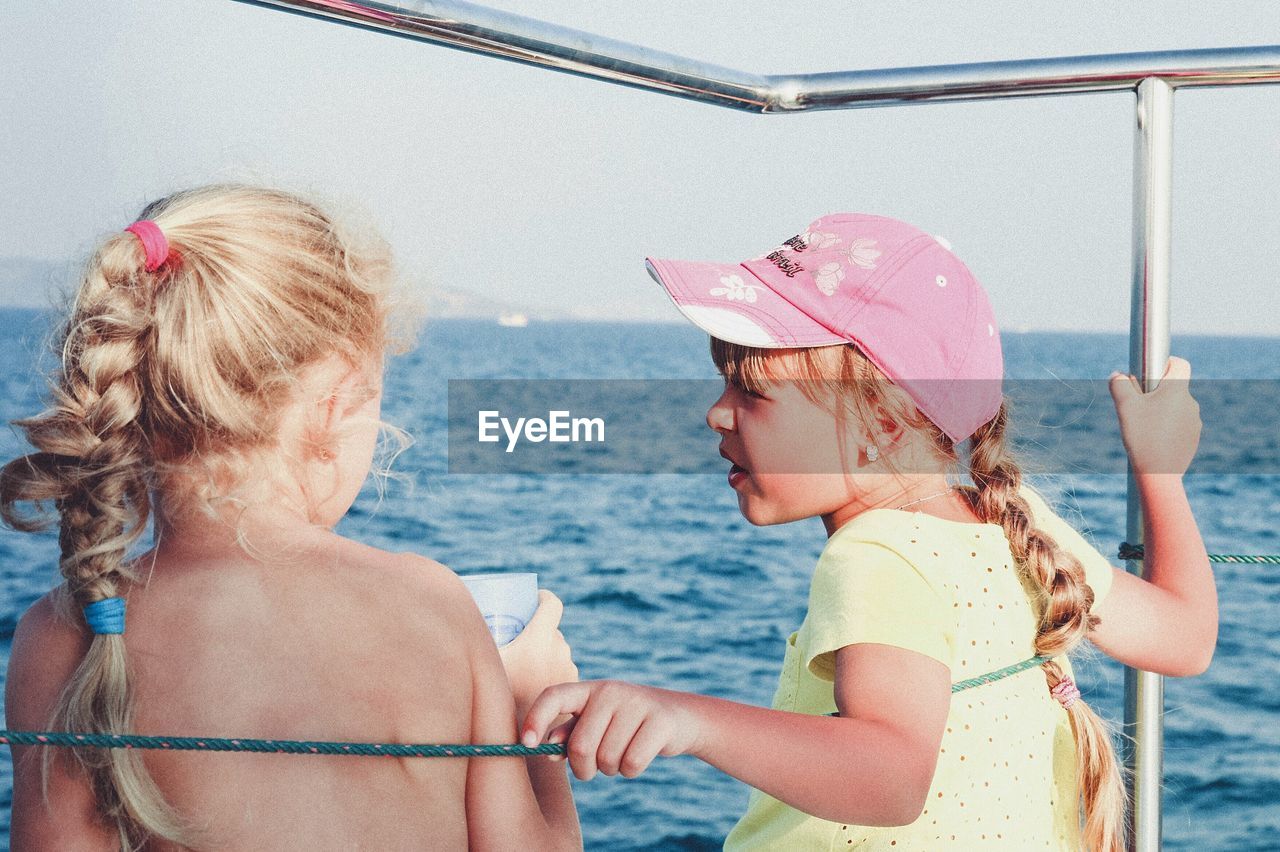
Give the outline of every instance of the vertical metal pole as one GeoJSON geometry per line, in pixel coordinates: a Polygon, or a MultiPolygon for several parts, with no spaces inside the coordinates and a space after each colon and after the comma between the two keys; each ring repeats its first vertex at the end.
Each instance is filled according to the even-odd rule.
{"type": "MultiPolygon", "coordinates": [[[[1135,141],[1133,262],[1129,372],[1140,379],[1145,392],[1153,391],[1164,373],[1169,353],[1169,301],[1171,246],[1172,123],[1173,88],[1155,76],[1140,83],[1137,90],[1137,121],[1135,141]]],[[[1132,852],[1158,852],[1161,847],[1161,805],[1163,730],[1163,678],[1154,673],[1125,669],[1125,732],[1133,739],[1125,744],[1125,763],[1130,771],[1132,818],[1129,847],[1132,852]]],[[[1142,513],[1132,468],[1128,472],[1127,541],[1138,543],[1143,541],[1142,513]]],[[[1142,575],[1142,562],[1128,561],[1127,570],[1142,575]]]]}

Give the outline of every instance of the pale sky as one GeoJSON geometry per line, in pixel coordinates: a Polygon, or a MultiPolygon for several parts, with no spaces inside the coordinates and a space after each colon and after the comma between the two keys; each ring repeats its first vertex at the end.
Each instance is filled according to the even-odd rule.
{"type": "MultiPolygon", "coordinates": [[[[146,201],[176,189],[220,179],[251,179],[316,192],[362,208],[381,226],[414,281],[480,293],[534,310],[604,318],[676,320],[679,316],[644,272],[643,256],[729,261],[752,258],[826,213],[850,209],[896,216],[945,237],[990,291],[1002,329],[1128,329],[1134,98],[1116,94],[766,116],[745,114],[336,25],[230,0],[137,0],[110,4],[43,0],[0,5],[0,257],[78,260],[102,234],[126,226],[146,201]]],[[[1027,2],[1023,0],[856,2],[494,0],[493,6],[741,70],[762,73],[822,71],[1149,50],[1280,44],[1280,14],[1274,2],[1027,2]]],[[[1174,333],[1280,333],[1276,197],[1280,194],[1280,86],[1183,91],[1175,97],[1174,333]]],[[[43,304],[41,293],[0,292],[0,304],[43,304]]]]}

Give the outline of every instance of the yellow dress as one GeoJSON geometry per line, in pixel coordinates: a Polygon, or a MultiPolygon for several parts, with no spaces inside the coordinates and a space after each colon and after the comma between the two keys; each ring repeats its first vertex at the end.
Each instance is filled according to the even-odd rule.
{"type": "MultiPolygon", "coordinates": [[[[994,671],[1034,656],[1035,614],[1001,526],[948,521],[923,513],[878,509],[864,512],[836,531],[821,554],[811,584],[808,611],[800,629],[789,636],[773,709],[819,715],[835,712],[833,680],[835,650],[855,643],[879,643],[905,648],[941,661],[950,668],[952,682],[994,671]]],[[[856,849],[860,852],[951,849],[1080,850],[1074,742],[1066,712],[1050,694],[1039,667],[953,694],[934,778],[923,813],[913,824],[899,827],[871,827],[831,822],[805,814],[753,788],[746,812],[726,838],[725,849],[794,851],[856,849]]],[[[1023,487],[1037,527],[1080,559],[1097,602],[1109,591],[1113,574],[1110,562],[1045,504],[1033,490],[1023,487]]],[[[1062,657],[1059,663],[1070,676],[1070,664],[1062,657]]]]}

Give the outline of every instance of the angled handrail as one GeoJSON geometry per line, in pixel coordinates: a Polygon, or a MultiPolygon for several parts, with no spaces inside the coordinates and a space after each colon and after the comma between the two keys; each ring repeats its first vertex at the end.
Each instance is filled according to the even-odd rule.
{"type": "Polygon", "coordinates": [[[1095,92],[1134,90],[1146,78],[1158,77],[1174,88],[1280,83],[1280,45],[1110,54],[869,70],[773,75],[748,73],[457,0],[402,0],[397,4],[343,0],[239,0],[256,5],[269,7],[670,95],[751,112],[776,113],[1095,92]]]}

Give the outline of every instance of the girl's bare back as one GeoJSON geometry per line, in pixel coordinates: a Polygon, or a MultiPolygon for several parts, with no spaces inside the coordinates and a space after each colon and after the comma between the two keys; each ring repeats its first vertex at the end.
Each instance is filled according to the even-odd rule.
{"type": "MultiPolygon", "coordinates": [[[[139,574],[150,579],[129,589],[127,643],[137,704],[136,733],[194,736],[393,742],[464,743],[472,741],[471,639],[478,616],[456,577],[443,566],[411,554],[391,554],[327,533],[316,533],[290,561],[255,562],[243,553],[204,554],[175,545],[148,552],[138,559],[139,574]]],[[[206,849],[390,849],[467,847],[466,759],[391,758],[150,751],[144,757],[164,797],[204,835],[206,849]]],[[[57,617],[47,595],[26,615],[15,641],[13,668],[27,683],[23,695],[55,697],[84,654],[88,632],[57,617]]],[[[80,776],[59,771],[50,792],[55,806],[89,801],[80,776]]],[[[27,700],[19,710],[26,727],[44,727],[38,708],[27,700]]],[[[114,831],[103,825],[103,840],[114,844],[114,831]]],[[[15,795],[39,795],[38,787],[15,795]]]]}

